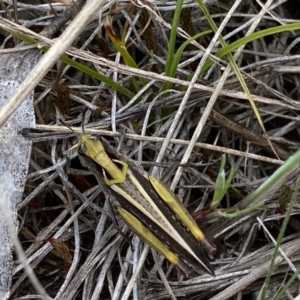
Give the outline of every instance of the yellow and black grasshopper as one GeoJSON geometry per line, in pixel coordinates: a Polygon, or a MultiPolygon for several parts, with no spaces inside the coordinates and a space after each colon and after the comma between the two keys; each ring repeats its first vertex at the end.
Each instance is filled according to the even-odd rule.
{"type": "Polygon", "coordinates": [[[190,215],[182,204],[170,190],[166,187],[159,180],[138,168],[133,161],[127,160],[126,157],[117,152],[105,139],[101,138],[97,139],[84,133],[79,135],[78,140],[78,154],[82,164],[93,172],[96,176],[100,184],[104,184],[110,191],[115,200],[116,209],[128,225],[137,235],[160,253],[172,263],[176,265],[187,275],[193,270],[199,273],[204,272],[214,275],[214,272],[204,253],[203,248],[210,253],[214,249],[205,238],[204,235],[190,215]]]}

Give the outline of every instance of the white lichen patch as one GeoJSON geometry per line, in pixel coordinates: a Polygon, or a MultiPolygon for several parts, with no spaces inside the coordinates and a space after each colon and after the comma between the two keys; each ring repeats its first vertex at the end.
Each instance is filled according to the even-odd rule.
{"type": "MultiPolygon", "coordinates": [[[[16,206],[22,199],[28,169],[31,150],[31,142],[23,137],[18,133],[22,128],[35,127],[35,120],[33,104],[33,91],[0,130],[0,177],[1,205],[5,205],[6,209],[0,211],[0,299],[8,299],[11,283],[12,257],[13,241],[8,226],[8,217],[12,222],[16,234],[18,231],[18,227],[16,206]],[[5,211],[9,213],[5,216],[5,211]]],[[[5,103],[14,92],[36,63],[37,59],[37,52],[31,50],[24,52],[18,52],[13,54],[3,55],[0,58],[0,108],[5,103]]]]}

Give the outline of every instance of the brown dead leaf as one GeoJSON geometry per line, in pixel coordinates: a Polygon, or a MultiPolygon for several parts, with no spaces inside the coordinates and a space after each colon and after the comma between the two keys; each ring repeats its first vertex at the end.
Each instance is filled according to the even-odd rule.
{"type": "Polygon", "coordinates": [[[70,253],[70,250],[67,244],[64,242],[60,240],[51,237],[46,240],[51,243],[52,247],[54,248],[64,261],[66,270],[67,270],[70,268],[72,260],[72,257],[70,253]]]}

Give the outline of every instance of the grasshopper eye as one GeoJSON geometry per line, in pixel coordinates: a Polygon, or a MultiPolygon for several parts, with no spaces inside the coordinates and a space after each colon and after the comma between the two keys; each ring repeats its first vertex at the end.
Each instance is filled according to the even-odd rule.
{"type": "Polygon", "coordinates": [[[99,138],[95,135],[90,135],[90,138],[95,141],[99,141],[99,138]]]}

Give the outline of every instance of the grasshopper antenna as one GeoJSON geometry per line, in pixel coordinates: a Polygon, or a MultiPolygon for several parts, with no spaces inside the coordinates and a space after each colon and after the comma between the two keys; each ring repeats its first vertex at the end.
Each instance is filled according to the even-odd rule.
{"type": "Polygon", "coordinates": [[[84,109],[84,111],[82,113],[82,130],[85,135],[85,132],[84,127],[85,123],[86,119],[85,121],[86,114],[88,110],[88,108],[84,109]]]}
{"type": "MultiPolygon", "coordinates": [[[[85,117],[88,110],[88,108],[86,108],[82,113],[82,133],[85,134],[84,123],[85,125],[85,117]]],[[[62,124],[73,132],[76,133],[68,124],[66,124],[64,120],[60,119],[59,120],[62,124]]]]}
{"type": "Polygon", "coordinates": [[[66,122],[61,119],[59,119],[59,122],[69,129],[71,131],[77,134],[69,125],[65,123],[66,122]]]}

